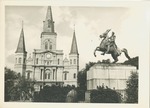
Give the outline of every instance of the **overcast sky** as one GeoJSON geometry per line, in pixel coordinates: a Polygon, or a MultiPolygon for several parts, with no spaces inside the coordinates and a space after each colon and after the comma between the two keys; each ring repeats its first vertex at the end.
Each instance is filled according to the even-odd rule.
{"type": "MultiPolygon", "coordinates": [[[[110,55],[101,56],[99,51],[96,58],[93,54],[95,48],[99,45],[101,40],[98,36],[108,29],[112,29],[109,36],[113,30],[116,35],[116,43],[120,49],[124,48],[128,49],[129,54],[132,58],[139,55],[139,51],[141,40],[145,38],[146,32],[145,26],[147,23],[146,15],[144,9],[140,8],[115,7],[58,7],[52,6],[53,19],[55,22],[55,30],[57,34],[57,50],[63,50],[64,54],[64,57],[68,55],[70,51],[72,38],[73,36],[74,25],[75,23],[75,28],[78,47],[80,61],[80,69],[82,69],[90,60],[95,62],[99,60],[105,59],[109,59],[113,60],[110,55]]],[[[42,31],[43,23],[45,19],[46,15],[47,7],[31,6],[33,7],[25,6],[6,6],[5,23],[6,21],[5,38],[5,52],[6,66],[7,66],[13,69],[15,61],[14,57],[18,42],[20,35],[22,25],[21,23],[23,19],[24,25],[24,29],[26,49],[28,53],[28,55],[33,52],[33,49],[40,49],[40,35],[42,31]]],[[[125,61],[126,59],[123,53],[119,58],[119,62],[125,61]]],[[[146,48],[142,50],[147,50],[146,48]]]]}

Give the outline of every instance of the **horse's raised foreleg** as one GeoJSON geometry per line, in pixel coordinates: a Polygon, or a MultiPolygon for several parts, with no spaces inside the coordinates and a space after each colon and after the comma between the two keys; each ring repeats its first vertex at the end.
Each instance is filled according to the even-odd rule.
{"type": "Polygon", "coordinates": [[[98,50],[101,48],[97,47],[96,48],[94,51],[94,55],[96,58],[96,51],[100,51],[98,50]]]}

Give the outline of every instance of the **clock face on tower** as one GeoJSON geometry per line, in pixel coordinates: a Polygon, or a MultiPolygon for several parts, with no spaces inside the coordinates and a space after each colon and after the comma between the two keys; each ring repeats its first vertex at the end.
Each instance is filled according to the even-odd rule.
{"type": "Polygon", "coordinates": [[[50,59],[52,55],[53,54],[49,53],[47,55],[46,53],[46,58],[49,59],[50,59]]]}

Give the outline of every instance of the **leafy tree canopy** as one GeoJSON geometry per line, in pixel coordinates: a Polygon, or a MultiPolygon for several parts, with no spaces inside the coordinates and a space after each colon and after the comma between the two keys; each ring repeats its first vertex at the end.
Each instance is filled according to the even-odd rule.
{"type": "Polygon", "coordinates": [[[41,89],[38,95],[35,99],[36,101],[41,102],[65,102],[66,101],[67,93],[73,88],[75,87],[69,86],[69,85],[65,87],[53,85],[51,86],[46,85],[46,86],[43,87],[43,89],[41,89]]]}
{"type": "Polygon", "coordinates": [[[13,101],[20,100],[20,96],[22,91],[25,91],[23,92],[28,93],[30,88],[32,91],[34,90],[33,85],[34,83],[31,82],[31,80],[26,79],[23,77],[18,73],[17,73],[10,69],[6,67],[5,68],[5,101],[13,101]]]}
{"type": "Polygon", "coordinates": [[[96,90],[92,90],[91,93],[91,102],[94,103],[120,103],[121,101],[121,94],[117,93],[116,91],[111,89],[107,87],[105,88],[100,86],[96,88],[98,89],[96,90]]]}
{"type": "Polygon", "coordinates": [[[129,103],[138,103],[138,73],[136,72],[132,72],[132,73],[128,81],[127,82],[127,86],[126,90],[127,98],[126,102],[129,103]]]}

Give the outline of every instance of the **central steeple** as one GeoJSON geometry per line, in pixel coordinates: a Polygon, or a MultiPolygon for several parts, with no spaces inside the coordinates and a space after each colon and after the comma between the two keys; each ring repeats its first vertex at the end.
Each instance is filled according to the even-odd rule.
{"type": "Polygon", "coordinates": [[[44,50],[48,50],[53,51],[51,50],[56,50],[56,45],[57,35],[54,29],[54,23],[53,19],[52,14],[51,6],[48,6],[46,16],[45,21],[43,21],[43,30],[41,34],[41,49],[44,50]]]}
{"type": "Polygon", "coordinates": [[[43,21],[43,32],[47,32],[54,33],[55,32],[54,29],[54,23],[53,19],[52,14],[51,6],[48,6],[47,10],[46,17],[45,21],[43,21]]]}

